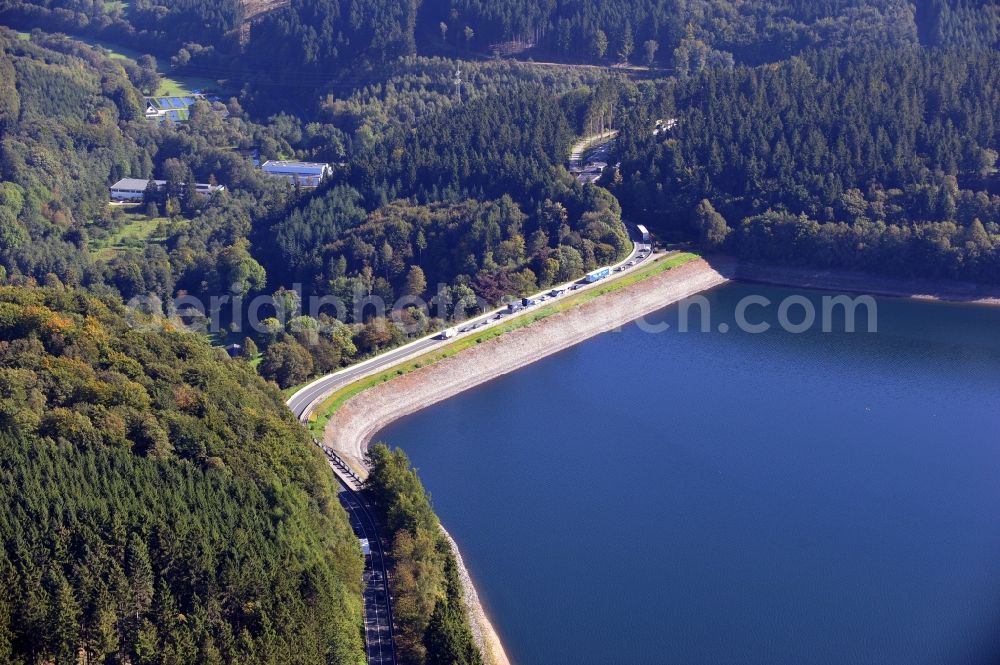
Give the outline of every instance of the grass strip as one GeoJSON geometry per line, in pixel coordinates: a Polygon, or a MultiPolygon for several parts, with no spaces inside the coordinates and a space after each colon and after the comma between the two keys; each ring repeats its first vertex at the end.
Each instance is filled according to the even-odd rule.
{"type": "Polygon", "coordinates": [[[632,285],[656,275],[699,258],[697,254],[686,252],[658,258],[646,268],[609,281],[601,288],[590,289],[512,318],[502,325],[497,325],[477,335],[469,335],[443,347],[404,362],[391,368],[348,384],[329,395],[310,415],[308,427],[314,437],[321,439],[328,421],[339,408],[351,398],[367,389],[453,356],[464,350],[526,326],[553,315],[581,305],[599,297],[632,285]]]}

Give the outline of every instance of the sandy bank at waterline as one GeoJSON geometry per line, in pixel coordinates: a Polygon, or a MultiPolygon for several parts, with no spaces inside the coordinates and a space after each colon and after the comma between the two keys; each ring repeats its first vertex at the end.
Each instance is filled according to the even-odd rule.
{"type": "MultiPolygon", "coordinates": [[[[458,354],[371,388],[353,397],[338,409],[328,422],[324,443],[362,470],[364,452],[376,433],[398,419],[602,333],[612,330],[682,299],[725,283],[732,266],[730,261],[714,261],[712,266],[703,260],[696,260],[671,269],[632,285],[603,295],[572,309],[556,314],[463,351],[458,354]]],[[[458,559],[473,632],[489,665],[508,665],[509,661],[499,638],[485,612],[455,544],[451,541],[458,559]]]]}

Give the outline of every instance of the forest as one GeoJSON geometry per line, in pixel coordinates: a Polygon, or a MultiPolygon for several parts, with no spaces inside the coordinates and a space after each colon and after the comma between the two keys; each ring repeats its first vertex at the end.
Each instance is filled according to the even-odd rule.
{"type": "MultiPolygon", "coordinates": [[[[626,252],[627,238],[617,202],[602,189],[580,187],[561,169],[559,157],[609,87],[592,77],[593,94],[577,74],[548,74],[504,64],[470,67],[461,105],[451,97],[451,80],[437,78],[454,64],[427,60],[406,63],[395,80],[405,93],[440,100],[413,119],[417,131],[380,119],[404,101],[384,89],[366,88],[364,106],[349,116],[331,110],[333,123],[307,122],[285,113],[254,121],[236,102],[194,105],[188,122],[154,124],[138,118],[141,97],[135,86],[148,75],[76,42],[38,33],[29,41],[8,35],[2,42],[11,59],[8,133],[3,145],[1,211],[9,219],[0,248],[0,265],[12,281],[82,286],[98,293],[118,293],[125,301],[152,293],[165,301],[180,292],[206,299],[228,291],[250,296],[302,285],[300,296],[334,294],[348,306],[343,328],[276,311],[268,330],[282,329],[257,337],[255,344],[283,343],[260,368],[283,386],[314,371],[328,371],[407,339],[393,323],[353,317],[353,302],[376,294],[389,304],[404,296],[435,296],[441,284],[451,304],[438,316],[464,318],[479,298],[491,304],[573,278],[626,252]],[[333,160],[348,152],[354,157],[334,185],[309,195],[260,175],[234,147],[255,147],[262,156],[333,160]],[[140,214],[106,206],[106,185],[123,176],[156,176],[168,181],[164,193],[149,196],[140,214]],[[158,240],[110,254],[89,252],[137,216],[158,240]],[[228,191],[208,200],[182,183],[223,182],[228,191]],[[25,156],[50,155],[42,168],[30,168],[25,156]],[[55,158],[68,139],[76,142],[67,160],[55,158]],[[302,344],[320,328],[327,343],[302,344]]],[[[438,323],[418,318],[411,334],[422,334],[438,323]]]]}
{"type": "Polygon", "coordinates": [[[0,288],[0,533],[0,660],[6,663],[75,662],[82,651],[90,662],[178,663],[362,663],[360,584],[362,559],[325,462],[274,390],[241,361],[230,360],[197,335],[172,330],[156,320],[133,322],[121,304],[70,289],[5,287],[0,288]]]}
{"type": "MultiPolygon", "coordinates": [[[[1000,125],[1000,6],[983,0],[741,0],[540,0],[292,0],[286,3],[191,0],[9,0],[0,11],[0,31],[0,469],[5,495],[0,516],[0,662],[69,662],[82,650],[89,662],[180,663],[363,663],[359,553],[323,461],[285,407],[279,392],[461,320],[479,310],[580,276],[629,252],[626,224],[645,223],[661,242],[688,243],[759,262],[855,269],[883,274],[1000,283],[1000,125]],[[213,336],[181,330],[207,327],[213,313],[136,314],[125,302],[223,296],[246,302],[267,295],[260,329],[242,329],[237,312],[223,312],[213,336]],[[167,79],[193,74],[217,83],[182,122],[146,120],[145,101],[167,79]],[[564,167],[572,142],[610,127],[619,130],[603,179],[582,186],[564,167]],[[334,175],[315,191],[263,175],[256,164],[272,158],[331,163],[334,175]],[[108,186],[123,177],[164,179],[134,206],[108,205],[108,186]],[[373,298],[434,300],[430,313],[405,304],[380,316],[361,306],[373,298]],[[310,296],[335,296],[345,310],[303,311],[310,296]],[[193,183],[222,183],[226,191],[203,197],[193,183]],[[78,37],[99,38],[122,53],[84,44],[78,37]],[[518,59],[494,59],[498,43],[518,59]],[[232,359],[218,347],[241,344],[232,359]]],[[[375,446],[369,488],[391,530],[403,658],[410,663],[479,663],[464,617],[457,571],[421,483],[402,452],[375,446]]]]}
{"type": "Polygon", "coordinates": [[[374,444],[368,452],[367,459],[371,472],[365,486],[382,512],[381,518],[391,535],[391,556],[396,563],[395,610],[405,629],[396,639],[402,662],[456,665],[479,665],[483,662],[464,618],[465,609],[456,561],[449,543],[431,506],[429,498],[405,453],[399,449],[391,449],[383,444],[374,444]]]}
{"type": "MultiPolygon", "coordinates": [[[[297,316],[295,280],[316,293],[398,296],[426,294],[442,283],[453,303],[443,316],[462,316],[479,305],[574,276],[625,251],[627,240],[618,204],[605,190],[577,185],[559,166],[578,121],[587,117],[587,94],[579,75],[547,75],[508,65],[470,67],[462,104],[451,98],[450,82],[425,74],[451,70],[451,62],[412,61],[399,73],[400,88],[419,97],[446,100],[413,118],[427,131],[413,137],[394,121],[376,125],[399,100],[382,89],[368,88],[363,109],[348,121],[316,122],[284,113],[259,119],[244,111],[238,101],[197,103],[186,123],[147,123],[139,88],[150,88],[150,72],[69,39],[36,32],[28,40],[2,30],[5,133],[0,164],[6,233],[0,261],[18,299],[34,293],[48,305],[38,311],[41,348],[28,345],[35,333],[12,308],[5,365],[13,371],[5,418],[12,419],[9,486],[49,486],[54,473],[73,478],[73,497],[41,488],[24,514],[9,517],[4,533],[24,532],[38,552],[27,565],[17,540],[5,541],[9,589],[27,588],[30,605],[9,596],[11,662],[49,657],[60,663],[75,643],[97,661],[116,658],[140,662],[280,662],[281,654],[296,653],[299,662],[358,662],[358,563],[340,511],[318,487],[313,458],[287,460],[265,423],[284,409],[276,392],[253,382],[257,373],[285,388],[406,341],[406,332],[387,320],[297,316]],[[123,303],[135,297],[226,294],[272,294],[279,305],[261,332],[235,336],[244,354],[230,361],[188,332],[163,340],[126,330],[123,303]],[[261,176],[244,155],[253,149],[262,157],[334,160],[363,153],[368,165],[352,159],[329,186],[312,193],[261,176]],[[430,184],[409,175],[425,166],[414,159],[401,169],[392,152],[439,153],[447,146],[463,147],[467,171],[449,172],[430,184]],[[107,185],[124,176],[161,177],[167,185],[128,212],[107,204],[107,185]],[[128,223],[156,229],[146,242],[109,253],[93,250],[128,223]],[[41,517],[51,504],[67,506],[61,523],[72,545],[69,551],[44,539],[53,522],[41,517]],[[121,340],[114,362],[140,363],[121,378],[85,341],[121,340]],[[228,191],[210,198],[191,193],[190,182],[224,182],[228,191]],[[121,529],[99,510],[110,495],[119,497],[121,529]],[[106,314],[81,319],[55,293],[77,306],[107,306],[106,314]],[[255,414],[238,424],[226,419],[233,399],[255,414]],[[268,395],[264,402],[232,387],[233,382],[249,382],[268,395]],[[578,93],[573,120],[563,114],[561,95],[578,93]],[[63,336],[49,350],[48,327],[55,325],[63,336]],[[315,547],[334,552],[317,569],[315,547]],[[227,555],[246,567],[248,578],[232,571],[227,555]],[[293,604],[288,596],[295,583],[307,590],[293,604]],[[523,131],[493,132],[496,123],[524,127],[523,131]],[[490,176],[499,161],[506,170],[502,183],[490,176]],[[125,606],[121,595],[135,592],[144,599],[125,606]],[[275,557],[303,562],[280,570],[275,557]],[[122,607],[138,613],[132,622],[121,618],[122,607]],[[243,507],[250,525],[231,517],[243,507]],[[157,344],[155,358],[145,353],[143,344],[157,344]],[[123,477],[135,480],[135,488],[120,488],[123,477]],[[261,560],[237,557],[244,547],[261,560]],[[101,469],[98,485],[85,469],[101,469]],[[274,626],[301,626],[295,635],[274,626]],[[84,557],[84,545],[102,553],[84,557]],[[269,565],[271,578],[254,573],[269,565]],[[296,614],[313,610],[310,623],[296,614]]],[[[434,591],[448,601],[421,603],[400,620],[415,662],[440,662],[460,637],[465,662],[479,662],[468,636],[454,564],[427,524],[411,537],[434,541],[434,591]]],[[[419,319],[406,312],[418,335],[439,323],[419,319]]],[[[395,552],[403,562],[408,538],[400,533],[395,552]]],[[[286,429],[302,447],[301,430],[284,419],[286,429]]],[[[423,550],[413,550],[415,571],[423,550]]]]}
{"type": "Polygon", "coordinates": [[[39,275],[52,273],[80,281],[86,268],[80,249],[84,239],[71,231],[75,216],[99,215],[106,209],[106,182],[143,167],[141,151],[119,131],[119,124],[142,116],[142,100],[122,70],[103,58],[95,57],[82,68],[80,59],[36,46],[30,41],[2,38],[4,57],[0,62],[0,78],[3,91],[0,103],[0,125],[3,135],[0,169],[0,255],[7,270],[39,275]]]}
{"type": "MultiPolygon", "coordinates": [[[[753,57],[716,57],[691,24],[681,39],[688,59],[676,77],[651,82],[577,69],[546,69],[515,62],[483,63],[405,56],[361,75],[348,93],[321,93],[313,108],[262,116],[252,111],[257,87],[223,103],[196,104],[187,123],[150,123],[141,118],[141,89],[155,88],[156,63],[115,59],[70,39],[37,32],[27,40],[6,32],[0,75],[10,83],[0,105],[5,132],[0,189],[0,267],[14,283],[66,284],[128,299],[152,293],[165,300],[180,292],[204,298],[230,290],[243,296],[286,293],[298,283],[300,301],[313,294],[335,295],[346,306],[339,322],[282,308],[251,341],[268,358],[258,367],[283,387],[363,358],[473,312],[477,302],[491,304],[569,279],[623,254],[628,243],[621,217],[646,224],[669,239],[699,238],[707,249],[723,248],[756,260],[856,268],[896,274],[997,281],[996,127],[989,110],[996,107],[996,68],[989,4],[936,2],[913,11],[889,2],[867,10],[908,15],[897,49],[800,49],[802,54],[765,68],[737,63],[753,57]],[[604,188],[580,187],[560,167],[571,138],[611,125],[622,129],[614,157],[622,164],[605,178],[604,188]],[[264,158],[301,158],[342,164],[330,185],[310,194],[261,177],[245,157],[252,153],[264,158]],[[103,186],[124,175],[164,177],[168,193],[145,201],[144,215],[106,207],[103,186]],[[390,303],[402,297],[443,296],[448,303],[429,316],[410,308],[395,322],[355,312],[354,304],[375,295],[390,303]],[[96,250],[127,229],[142,225],[152,240],[116,252],[96,250]],[[181,182],[224,182],[228,192],[216,197],[186,196],[181,182]],[[915,49],[916,41],[935,46],[961,43],[965,51],[915,49]],[[679,120],[670,133],[649,129],[666,117],[679,120]]],[[[846,2],[767,4],[768,12],[830,27],[829,15],[847,17],[856,7],[846,2]]],[[[315,4],[309,26],[334,18],[343,8],[315,4]]],[[[299,29],[281,22],[282,12],[273,12],[274,29],[299,29]]],[[[849,18],[855,35],[866,23],[849,18]]],[[[464,8],[488,13],[489,3],[464,8]]],[[[760,8],[748,2],[739,17],[760,8]]]]}
{"type": "Polygon", "coordinates": [[[853,268],[896,275],[1000,281],[1000,264],[995,250],[1000,244],[1000,202],[995,174],[1000,135],[995,109],[1000,107],[1000,59],[996,52],[823,52],[764,69],[715,70],[667,84],[651,95],[647,107],[624,123],[618,150],[621,184],[613,188],[630,219],[645,220],[655,229],[681,236],[701,235],[720,218],[729,225],[716,229],[708,248],[725,245],[748,259],[853,268]],[[650,117],[677,117],[675,129],[654,136],[648,129],[650,117]]]}
{"type": "Polygon", "coordinates": [[[515,53],[526,47],[532,56],[579,62],[625,63],[684,71],[715,63],[759,64],[779,61],[811,49],[864,47],[877,43],[888,48],[919,44],[930,47],[994,48],[1000,38],[1000,8],[988,0],[824,0],[746,0],[736,3],[723,0],[578,0],[572,2],[508,0],[293,0],[287,3],[193,0],[140,0],[122,5],[89,0],[13,0],[0,14],[0,20],[12,26],[98,35],[169,57],[207,73],[253,73],[254,85],[261,89],[287,88],[292,74],[296,85],[313,90],[330,78],[356,82],[359,76],[413,53],[471,58],[488,57],[512,44],[515,53]]]}

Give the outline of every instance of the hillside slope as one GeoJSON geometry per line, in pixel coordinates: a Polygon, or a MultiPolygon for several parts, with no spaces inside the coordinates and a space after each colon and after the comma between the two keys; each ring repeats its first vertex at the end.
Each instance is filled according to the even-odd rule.
{"type": "Polygon", "coordinates": [[[71,290],[2,288],[0,298],[0,663],[75,662],[82,651],[92,662],[175,663],[362,663],[360,588],[362,559],[329,475],[305,433],[284,408],[279,393],[265,385],[244,362],[227,359],[198,336],[171,330],[141,331],[128,327],[123,309],[71,290]]]}

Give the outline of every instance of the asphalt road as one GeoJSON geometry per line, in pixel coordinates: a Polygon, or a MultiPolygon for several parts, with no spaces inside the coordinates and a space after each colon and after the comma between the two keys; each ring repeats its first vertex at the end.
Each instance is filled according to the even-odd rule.
{"type": "MultiPolygon", "coordinates": [[[[454,340],[443,340],[439,338],[440,333],[435,333],[397,348],[386,352],[368,360],[319,378],[298,391],[286,403],[300,421],[306,421],[315,405],[321,398],[358,379],[381,372],[408,357],[419,355],[454,340]]],[[[493,326],[503,324],[506,319],[506,308],[501,308],[455,325],[462,331],[458,336],[477,334],[493,326]]],[[[624,266],[623,273],[636,268],[645,260],[638,255],[645,250],[651,255],[651,246],[641,242],[634,228],[630,228],[633,238],[633,250],[626,259],[613,266],[613,271],[624,266]],[[635,266],[625,267],[631,261],[636,262],[635,266]]],[[[564,298],[577,291],[594,287],[577,281],[550,288],[531,297],[538,302],[544,295],[546,301],[564,298]],[[565,293],[555,298],[546,295],[554,289],[565,289],[565,293]]],[[[587,147],[596,137],[588,137],[580,141],[573,147],[570,159],[570,164],[579,163],[587,147]]],[[[607,138],[606,142],[597,149],[606,150],[616,134],[612,131],[599,136],[607,138]]]]}
{"type": "MultiPolygon", "coordinates": [[[[495,326],[504,324],[508,317],[506,308],[501,308],[467,320],[455,325],[460,331],[457,336],[447,340],[441,339],[439,332],[386,352],[368,360],[317,379],[294,394],[287,403],[292,412],[302,421],[306,421],[318,402],[327,395],[359,379],[382,371],[411,356],[415,356],[445,345],[461,337],[478,334],[495,326]]],[[[651,246],[633,239],[633,251],[621,262],[612,266],[612,277],[640,268],[651,254],[651,246]],[[639,255],[644,251],[649,254],[644,258],[639,255]],[[621,272],[615,272],[621,267],[621,272]],[[634,265],[628,266],[631,261],[634,265]]],[[[567,283],[544,291],[531,297],[540,303],[543,296],[546,304],[601,285],[604,280],[591,284],[585,284],[581,281],[567,283]],[[562,295],[554,297],[548,295],[553,289],[566,289],[562,295]]]]}
{"type": "MultiPolygon", "coordinates": [[[[358,538],[367,541],[369,546],[364,573],[364,611],[366,651],[369,665],[395,665],[391,600],[384,554],[377,530],[362,495],[354,491],[360,487],[356,476],[336,454],[326,450],[330,464],[344,489],[339,494],[340,501],[348,513],[351,525],[358,538]]],[[[448,344],[455,339],[476,334],[508,321],[507,308],[500,308],[457,324],[458,335],[447,340],[435,333],[355,365],[319,378],[295,393],[287,402],[288,407],[302,421],[306,421],[321,399],[342,387],[367,376],[378,373],[406,359],[448,344]]],[[[652,247],[637,239],[637,232],[630,228],[633,235],[633,248],[629,256],[611,268],[613,277],[637,269],[652,255],[652,247]]],[[[581,280],[550,288],[531,297],[539,304],[564,298],[588,289],[600,287],[605,280],[588,285],[581,280]],[[563,294],[556,296],[548,295],[554,290],[564,290],[563,294]]]]}
{"type": "Polygon", "coordinates": [[[391,614],[391,598],[388,592],[387,570],[381,544],[373,521],[363,501],[353,490],[344,488],[338,496],[348,514],[351,525],[359,539],[366,539],[369,544],[369,552],[365,558],[366,563],[364,573],[365,586],[363,595],[364,607],[365,636],[367,659],[368,665],[395,665],[395,660],[391,614]]]}
{"type": "Polygon", "coordinates": [[[583,184],[596,182],[602,175],[602,170],[585,170],[592,164],[596,162],[607,163],[610,158],[610,148],[618,134],[617,130],[610,130],[603,133],[583,138],[572,147],[569,162],[569,171],[583,184]]]}
{"type": "MultiPolygon", "coordinates": [[[[395,665],[391,600],[384,554],[376,526],[361,494],[355,492],[361,487],[356,477],[343,461],[332,451],[324,449],[330,464],[343,488],[338,497],[347,512],[356,537],[368,541],[369,552],[366,556],[363,593],[366,651],[369,665],[395,665]]],[[[440,332],[379,355],[367,361],[321,378],[297,392],[286,404],[302,420],[306,420],[321,398],[325,395],[364,376],[382,371],[406,358],[448,344],[457,337],[447,340],[439,339],[440,332]]],[[[468,320],[456,326],[461,330],[458,337],[474,334],[507,322],[506,307],[468,320]]],[[[612,276],[617,276],[640,267],[652,255],[650,245],[634,241],[633,250],[626,259],[612,267],[612,276]]],[[[553,288],[567,290],[560,296],[553,297],[546,295],[554,289],[535,295],[534,300],[546,296],[546,302],[553,301],[602,285],[605,279],[592,284],[585,284],[581,281],[553,288]]]]}
{"type": "Polygon", "coordinates": [[[602,148],[608,146],[617,136],[618,130],[609,130],[603,133],[585,137],[580,140],[572,146],[568,164],[570,171],[577,170],[583,165],[583,158],[585,154],[595,146],[602,148]]]}

